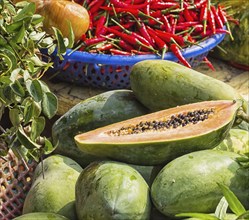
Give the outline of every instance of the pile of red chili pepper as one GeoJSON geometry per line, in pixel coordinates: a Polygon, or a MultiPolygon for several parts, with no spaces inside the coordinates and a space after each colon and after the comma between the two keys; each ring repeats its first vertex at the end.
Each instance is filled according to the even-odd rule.
{"type": "MultiPolygon", "coordinates": [[[[79,49],[93,53],[100,53],[118,55],[130,55],[153,54],[157,54],[163,57],[167,51],[173,52],[180,62],[186,66],[191,67],[187,60],[181,55],[181,49],[198,43],[217,33],[225,33],[230,34],[228,23],[229,17],[226,13],[224,8],[218,5],[214,5],[208,0],[84,0],[80,2],[88,11],[90,16],[90,24],[88,32],[81,39],[83,43],[79,49]],[[227,25],[227,29],[223,29],[224,25],[227,25]]],[[[211,68],[213,68],[210,62],[205,57],[204,61],[208,63],[211,68]]]]}

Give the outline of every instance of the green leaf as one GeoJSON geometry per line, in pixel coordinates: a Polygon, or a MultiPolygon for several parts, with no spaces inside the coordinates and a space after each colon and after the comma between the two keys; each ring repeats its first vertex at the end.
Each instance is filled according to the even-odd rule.
{"type": "Polygon", "coordinates": [[[68,44],[68,48],[72,48],[74,46],[74,42],[75,38],[74,32],[70,21],[68,21],[69,31],[69,38],[68,36],[69,43],[68,44]]]}
{"type": "Polygon", "coordinates": [[[203,219],[204,220],[219,220],[218,218],[209,214],[195,213],[182,213],[174,215],[177,217],[186,217],[197,218],[201,220],[203,219]]]}
{"type": "Polygon", "coordinates": [[[20,29],[15,35],[12,39],[13,40],[17,43],[21,43],[25,35],[25,28],[24,24],[23,24],[20,29]]]}
{"type": "Polygon", "coordinates": [[[19,11],[17,15],[12,19],[15,21],[17,21],[24,18],[28,16],[32,16],[35,12],[36,8],[35,3],[32,2],[30,3],[25,6],[24,7],[23,9],[19,11]]]}
{"type": "Polygon", "coordinates": [[[224,218],[226,215],[227,210],[228,206],[228,203],[224,196],[223,196],[220,201],[216,208],[215,212],[215,216],[220,219],[224,219],[224,218]]]}
{"type": "Polygon", "coordinates": [[[39,81],[40,80],[34,79],[36,80],[27,80],[26,83],[26,87],[29,93],[33,99],[37,102],[41,101],[43,96],[43,93],[41,85],[39,81]]]}
{"type": "Polygon", "coordinates": [[[32,25],[38,25],[40,23],[44,20],[44,17],[38,14],[34,14],[32,17],[32,25]]]}
{"type": "Polygon", "coordinates": [[[20,142],[25,148],[30,149],[39,149],[41,146],[32,141],[25,133],[22,127],[19,127],[18,131],[17,132],[17,137],[20,142]]]}
{"type": "Polygon", "coordinates": [[[23,112],[24,116],[24,123],[26,124],[31,120],[34,115],[34,107],[33,102],[34,101],[30,100],[26,102],[24,109],[24,114],[23,112]]]}
{"type": "Polygon", "coordinates": [[[52,143],[51,143],[49,139],[45,138],[45,144],[44,151],[45,155],[47,155],[51,153],[55,150],[55,148],[52,143]]]}
{"type": "Polygon", "coordinates": [[[20,123],[20,115],[19,117],[20,112],[19,110],[14,108],[15,109],[10,109],[9,112],[9,118],[13,126],[18,126],[20,123]]]}
{"type": "Polygon", "coordinates": [[[52,93],[51,92],[47,92],[45,93],[44,93],[42,101],[42,110],[44,114],[44,115],[50,119],[56,114],[58,107],[58,100],[56,96],[52,93]]]}
{"type": "Polygon", "coordinates": [[[13,92],[17,95],[21,97],[24,97],[25,95],[25,91],[20,82],[18,81],[20,80],[15,80],[15,82],[11,84],[10,85],[11,88],[13,92]]]}
{"type": "Polygon", "coordinates": [[[59,55],[62,54],[66,52],[66,45],[65,47],[64,40],[62,34],[60,30],[54,27],[53,28],[57,41],[57,45],[58,43],[57,48],[57,55],[61,56],[59,55]]]}
{"type": "Polygon", "coordinates": [[[245,209],[234,193],[226,186],[224,184],[218,183],[217,183],[226,199],[229,205],[229,207],[233,212],[234,213],[238,216],[242,214],[246,211],[245,209]]]}
{"type": "Polygon", "coordinates": [[[46,122],[44,117],[36,117],[38,118],[34,118],[32,121],[31,128],[31,132],[30,137],[33,141],[34,140],[41,135],[41,134],[45,127],[45,124],[46,122]]]}
{"type": "Polygon", "coordinates": [[[249,210],[247,211],[238,217],[236,220],[248,220],[249,218],[249,210]]]}

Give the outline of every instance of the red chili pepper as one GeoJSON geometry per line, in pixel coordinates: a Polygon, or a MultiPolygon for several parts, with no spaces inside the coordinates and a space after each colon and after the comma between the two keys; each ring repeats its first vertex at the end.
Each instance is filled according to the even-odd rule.
{"type": "Polygon", "coordinates": [[[144,10],[144,13],[148,15],[149,16],[150,16],[150,12],[151,10],[150,6],[151,0],[146,0],[147,4],[144,10]]]}
{"type": "Polygon", "coordinates": [[[187,7],[184,7],[184,9],[183,14],[186,20],[187,21],[191,22],[194,21],[194,20],[189,11],[187,7]]]}
{"type": "MultiPolygon", "coordinates": [[[[207,30],[206,33],[207,34],[201,33],[201,36],[202,38],[209,37],[212,35],[213,35],[213,31],[211,30],[207,30]]],[[[216,29],[216,34],[229,34],[231,33],[227,30],[223,29],[216,29]]]]}
{"type": "Polygon", "coordinates": [[[106,43],[108,44],[105,44],[98,48],[95,49],[100,52],[107,51],[114,47],[114,45],[110,43],[106,43]]]}
{"type": "Polygon", "coordinates": [[[117,49],[111,48],[110,51],[112,55],[124,55],[129,56],[127,55],[132,55],[130,52],[124,51],[117,49]]]}
{"type": "Polygon", "coordinates": [[[111,19],[114,23],[120,26],[124,32],[125,32],[129,35],[134,37],[138,39],[140,42],[149,47],[153,47],[152,46],[147,39],[146,39],[140,35],[135,32],[130,31],[125,28],[120,24],[113,19],[111,19]]]}
{"type": "Polygon", "coordinates": [[[147,3],[147,2],[142,4],[136,5],[132,4],[131,6],[131,4],[127,4],[118,0],[110,0],[110,4],[111,2],[115,7],[124,8],[129,8],[138,9],[142,9],[146,7],[147,3]]]}
{"type": "Polygon", "coordinates": [[[207,0],[201,0],[197,2],[194,4],[194,7],[198,9],[199,7],[200,9],[203,5],[207,4],[207,0]]]}
{"type": "Polygon", "coordinates": [[[135,49],[131,51],[133,53],[131,54],[140,55],[146,55],[151,54],[154,52],[149,52],[148,50],[148,52],[136,50],[135,49]]]}
{"type": "Polygon", "coordinates": [[[201,8],[200,15],[200,21],[202,21],[203,25],[203,30],[204,34],[206,33],[207,19],[207,14],[208,16],[207,10],[208,12],[207,8],[207,4],[203,4],[201,8]]]}
{"type": "Polygon", "coordinates": [[[212,10],[208,10],[208,22],[211,27],[212,33],[215,34],[216,32],[216,27],[214,15],[213,16],[212,10]]]}
{"type": "Polygon", "coordinates": [[[173,53],[178,59],[178,60],[186,66],[190,68],[191,68],[191,66],[188,61],[184,58],[180,50],[176,44],[171,44],[170,47],[170,49],[173,53]]]}
{"type": "Polygon", "coordinates": [[[105,0],[97,0],[95,4],[92,5],[92,7],[89,7],[88,12],[93,15],[93,14],[99,10],[100,6],[104,4],[105,0]]]}
{"type": "Polygon", "coordinates": [[[157,46],[160,51],[161,49],[162,55],[162,59],[164,59],[164,56],[168,48],[167,44],[159,37],[157,36],[153,29],[148,29],[148,31],[151,37],[153,37],[157,46]]]}
{"type": "Polygon", "coordinates": [[[102,15],[98,20],[96,27],[95,36],[99,37],[100,35],[105,33],[106,32],[106,28],[105,30],[104,25],[106,21],[106,15],[102,15]]]}
{"type": "MultiPolygon", "coordinates": [[[[88,46],[98,43],[105,41],[107,39],[104,37],[97,37],[93,38],[90,38],[88,39],[83,42],[85,46],[88,46]]],[[[111,34],[107,35],[107,37],[111,38],[115,36],[112,32],[111,34]]]]}
{"type": "Polygon", "coordinates": [[[203,60],[208,66],[212,71],[215,71],[215,69],[211,62],[209,61],[207,57],[204,57],[203,60]]]}
{"type": "Polygon", "coordinates": [[[224,24],[225,24],[229,32],[229,33],[231,40],[234,40],[234,38],[233,38],[229,23],[226,17],[226,15],[224,11],[222,9],[220,5],[218,5],[218,14],[221,19],[223,23],[224,24]]]}
{"type": "Polygon", "coordinates": [[[218,12],[217,12],[215,7],[213,6],[211,6],[211,10],[214,16],[215,20],[216,23],[218,28],[223,28],[224,25],[221,19],[218,14],[218,12]]]}
{"type": "Polygon", "coordinates": [[[185,44],[184,38],[181,36],[176,35],[171,33],[164,32],[160,30],[155,30],[156,34],[163,40],[167,43],[171,43],[175,41],[181,46],[184,46],[185,44]]]}
{"type": "Polygon", "coordinates": [[[178,8],[179,8],[179,4],[176,2],[164,2],[156,1],[152,1],[150,5],[150,8],[153,10],[160,10],[168,8],[173,8],[171,7],[178,8]]]}
{"type": "Polygon", "coordinates": [[[146,50],[147,49],[154,49],[149,47],[148,46],[143,44],[138,38],[133,35],[125,34],[127,33],[122,33],[114,29],[108,27],[107,30],[112,33],[118,36],[123,40],[131,44],[132,45],[137,46],[135,47],[139,46],[146,50]]]}
{"type": "Polygon", "coordinates": [[[163,22],[165,26],[165,31],[171,33],[172,32],[170,23],[169,22],[166,16],[164,14],[162,17],[163,22]]]}

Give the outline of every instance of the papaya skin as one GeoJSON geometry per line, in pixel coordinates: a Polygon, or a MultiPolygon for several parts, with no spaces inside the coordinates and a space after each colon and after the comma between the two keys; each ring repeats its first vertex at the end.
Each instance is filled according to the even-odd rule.
{"type": "Polygon", "coordinates": [[[193,152],[179,157],[167,164],[159,173],[152,184],[151,191],[152,200],[157,209],[166,216],[172,217],[181,213],[214,213],[217,206],[223,196],[222,192],[217,183],[223,184],[230,188],[238,198],[247,210],[249,207],[248,195],[249,191],[249,173],[247,169],[241,167],[241,166],[235,159],[242,156],[233,152],[206,150],[203,151],[193,152]]]}
{"type": "Polygon", "coordinates": [[[164,60],[147,60],[136,63],[132,68],[130,78],[131,88],[139,101],[152,111],[156,111],[190,103],[212,100],[234,100],[239,99],[243,100],[243,109],[247,114],[248,110],[248,104],[236,90],[229,85],[221,81],[184,66],[175,62],[164,60]]]}
{"type": "Polygon", "coordinates": [[[14,220],[69,220],[69,219],[61,215],[60,215],[53,213],[37,212],[35,213],[30,213],[19,216],[13,219],[14,220]]]}
{"type": "Polygon", "coordinates": [[[242,154],[249,153],[249,131],[244,130],[240,129],[234,129],[234,128],[230,130],[228,135],[227,136],[219,145],[214,148],[214,150],[219,150],[235,152],[235,153],[242,154]]]}
{"type": "Polygon", "coordinates": [[[128,163],[147,166],[164,164],[181,155],[195,151],[213,148],[221,142],[227,135],[234,122],[237,110],[241,106],[241,102],[235,102],[225,100],[227,101],[210,101],[185,105],[152,113],[113,124],[87,132],[75,136],[75,141],[79,149],[86,153],[92,154],[96,156],[101,156],[128,163]],[[126,135],[110,135],[110,132],[122,129],[124,127],[132,127],[142,122],[163,121],[160,119],[164,118],[168,119],[173,115],[183,114],[190,111],[191,112],[201,108],[206,109],[214,108],[215,114],[205,121],[190,125],[156,131],[153,130],[146,132],[135,133],[126,135]]]}
{"type": "MultiPolygon", "coordinates": [[[[49,33],[53,33],[52,27],[56,27],[62,32],[63,36],[69,38],[70,34],[69,26],[69,22],[71,23],[72,29],[74,33],[76,43],[87,30],[88,30],[90,18],[87,10],[82,6],[72,1],[66,0],[27,0],[27,1],[36,3],[36,12],[44,17],[43,26],[44,30],[49,33]]],[[[15,0],[15,3],[22,1],[20,0],[15,0]]]]}

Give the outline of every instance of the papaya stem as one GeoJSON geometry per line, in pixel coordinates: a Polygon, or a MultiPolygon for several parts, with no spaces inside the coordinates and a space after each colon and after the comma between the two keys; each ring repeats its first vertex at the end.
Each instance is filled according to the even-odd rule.
{"type": "Polygon", "coordinates": [[[246,122],[249,123],[249,115],[248,115],[241,109],[239,109],[236,116],[237,116],[237,118],[241,119],[246,122]]]}

